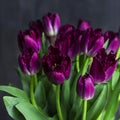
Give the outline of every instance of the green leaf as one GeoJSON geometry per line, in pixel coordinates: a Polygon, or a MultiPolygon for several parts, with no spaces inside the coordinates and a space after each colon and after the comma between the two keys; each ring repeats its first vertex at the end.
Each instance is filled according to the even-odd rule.
{"type": "Polygon", "coordinates": [[[18,104],[17,103],[16,107],[23,115],[24,116],[26,120],[49,120],[49,117],[46,116],[41,112],[35,109],[33,105],[27,102],[23,102],[18,104]]]}
{"type": "Polygon", "coordinates": [[[51,88],[47,94],[46,92],[47,98],[47,104],[46,108],[49,115],[51,116],[55,115],[57,111],[56,110],[56,86],[54,85],[52,85],[51,88]]]}
{"type": "Polygon", "coordinates": [[[108,45],[109,41],[109,39],[107,40],[106,41],[103,46],[103,48],[105,48],[106,49],[108,45]]]}
{"type": "Polygon", "coordinates": [[[118,71],[114,71],[113,76],[112,74],[112,78],[110,82],[112,83],[112,90],[114,90],[115,89],[119,79],[120,72],[118,71]]]}
{"type": "Polygon", "coordinates": [[[87,116],[87,120],[95,120],[97,117],[98,119],[98,117],[105,106],[107,99],[107,92],[108,94],[107,85],[106,84],[102,84],[102,88],[103,87],[98,97],[94,99],[96,100],[95,101],[93,100],[94,101],[92,105],[91,103],[91,107],[88,109],[87,116]]]}
{"type": "Polygon", "coordinates": [[[98,98],[101,93],[101,92],[103,89],[103,84],[96,84],[95,87],[95,94],[93,98],[94,99],[89,100],[87,106],[88,111],[90,108],[98,98]]]}
{"type": "Polygon", "coordinates": [[[39,81],[39,82],[35,90],[35,98],[38,105],[42,108],[44,108],[46,104],[46,98],[45,89],[42,81],[39,81]]]}
{"type": "Polygon", "coordinates": [[[49,118],[49,120],[58,120],[58,119],[57,115],[53,115],[55,116],[49,118]]]}
{"type": "Polygon", "coordinates": [[[29,89],[30,83],[30,76],[23,73],[20,68],[17,68],[17,72],[20,77],[20,78],[22,85],[23,90],[27,93],[28,97],[29,95],[29,91],[30,87],[29,89]]]}
{"type": "Polygon", "coordinates": [[[6,109],[9,115],[15,120],[25,120],[24,116],[15,108],[15,105],[19,103],[20,102],[25,101],[22,99],[8,96],[4,96],[3,98],[6,109]]]}
{"type": "Polygon", "coordinates": [[[120,58],[120,47],[119,47],[117,52],[116,59],[120,58]]]}
{"type": "Polygon", "coordinates": [[[80,120],[77,118],[81,118],[81,116],[83,105],[83,100],[79,97],[77,95],[77,97],[74,103],[69,111],[70,111],[69,114],[69,120],[74,120],[72,119],[76,120],[80,120]]]}
{"type": "Polygon", "coordinates": [[[77,83],[77,81],[80,75],[78,73],[74,74],[76,75],[73,79],[74,83],[73,81],[71,88],[70,86],[71,89],[70,90],[70,104],[73,105],[74,104],[77,97],[76,89],[77,83]]]}
{"type": "Polygon", "coordinates": [[[29,99],[26,93],[22,90],[15,87],[7,86],[0,86],[0,90],[8,93],[12,95],[26,100],[29,101],[29,99]]]}
{"type": "Polygon", "coordinates": [[[70,80],[67,80],[67,82],[66,80],[62,86],[61,93],[61,104],[62,110],[63,118],[66,120],[67,118],[68,111],[70,107],[70,100],[69,102],[70,94],[70,80]]]}
{"type": "Polygon", "coordinates": [[[103,119],[107,120],[114,120],[114,116],[115,117],[119,104],[118,97],[119,95],[116,93],[112,94],[112,95],[109,101],[108,102],[108,103],[105,114],[105,118],[103,119]],[[113,118],[113,119],[112,119],[112,118],[113,118]]]}
{"type": "Polygon", "coordinates": [[[116,113],[118,108],[119,100],[120,86],[120,76],[119,78],[119,82],[118,80],[117,84],[115,88],[111,93],[111,95],[107,104],[106,109],[105,118],[103,119],[107,120],[110,120],[112,117],[114,119],[116,113]]]}

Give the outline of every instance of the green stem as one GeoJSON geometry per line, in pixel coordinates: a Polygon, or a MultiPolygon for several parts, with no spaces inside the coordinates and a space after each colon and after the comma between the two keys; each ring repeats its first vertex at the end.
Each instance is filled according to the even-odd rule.
{"type": "Polygon", "coordinates": [[[84,100],[84,104],[83,111],[83,115],[82,120],[86,120],[87,107],[87,100],[84,100]]]}
{"type": "Polygon", "coordinates": [[[60,85],[57,85],[56,88],[56,103],[58,116],[59,120],[63,120],[62,111],[61,112],[60,101],[60,85]]]}
{"type": "Polygon", "coordinates": [[[77,55],[76,58],[76,67],[78,74],[80,70],[79,61],[79,57],[81,56],[77,55]]]}
{"type": "Polygon", "coordinates": [[[30,98],[31,102],[36,109],[38,109],[38,107],[35,100],[34,93],[35,83],[36,79],[36,75],[31,75],[30,78],[31,78],[30,81],[30,98]]]}
{"type": "Polygon", "coordinates": [[[117,53],[116,58],[117,60],[120,56],[120,47],[119,47],[117,53]]]}
{"type": "Polygon", "coordinates": [[[86,72],[88,68],[88,64],[90,59],[88,57],[87,59],[86,57],[85,62],[82,69],[82,74],[83,76],[86,72]]]}
{"type": "Polygon", "coordinates": [[[36,87],[38,83],[37,76],[37,74],[35,74],[34,77],[34,86],[36,87]]]}
{"type": "MultiPolygon", "coordinates": [[[[83,115],[82,120],[86,120],[87,108],[87,100],[84,100],[83,107],[83,115]]],[[[82,75],[84,75],[86,72],[88,68],[88,64],[90,59],[88,58],[86,58],[85,61],[82,71],[82,75]]]]}

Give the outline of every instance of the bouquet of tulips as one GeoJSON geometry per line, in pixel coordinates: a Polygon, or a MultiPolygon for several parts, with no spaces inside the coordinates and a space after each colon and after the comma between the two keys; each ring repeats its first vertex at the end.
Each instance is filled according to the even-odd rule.
{"type": "Polygon", "coordinates": [[[3,99],[6,109],[10,117],[16,120],[114,120],[119,106],[120,96],[120,64],[119,60],[120,54],[120,49],[119,32],[107,31],[103,33],[101,28],[93,29],[89,21],[84,20],[80,20],[77,27],[69,24],[62,25],[59,14],[48,13],[40,20],[34,21],[30,21],[28,30],[20,31],[18,34],[18,45],[20,50],[20,54],[18,58],[19,68],[17,68],[17,72],[20,77],[22,85],[22,89],[12,86],[5,86],[1,85],[0,90],[6,92],[10,94],[10,96],[4,96],[3,99]]]}

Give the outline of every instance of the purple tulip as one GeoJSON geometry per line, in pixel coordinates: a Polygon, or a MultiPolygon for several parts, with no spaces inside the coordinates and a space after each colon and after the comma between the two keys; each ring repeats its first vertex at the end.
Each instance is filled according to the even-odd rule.
{"type": "Polygon", "coordinates": [[[95,56],[98,51],[103,47],[104,41],[104,37],[103,37],[101,29],[94,29],[96,30],[91,29],[87,29],[87,30],[82,32],[82,36],[80,44],[80,53],[83,54],[87,54],[89,56],[95,56]]]}
{"type": "Polygon", "coordinates": [[[108,55],[106,52],[104,48],[102,48],[93,59],[93,61],[90,69],[90,73],[94,79],[95,84],[96,83],[100,83],[107,82],[109,80],[113,73],[116,67],[118,62],[116,61],[118,60],[115,60],[116,55],[112,52],[111,51],[108,55]]]}
{"type": "Polygon", "coordinates": [[[24,73],[30,75],[34,74],[39,72],[40,66],[40,62],[39,58],[38,53],[35,52],[31,49],[26,49],[19,57],[18,59],[20,67],[23,72],[24,73]]]}
{"type": "Polygon", "coordinates": [[[50,81],[55,84],[61,84],[66,80],[64,79],[68,79],[70,77],[71,69],[71,61],[69,57],[60,55],[60,52],[58,48],[50,46],[49,49],[49,54],[43,56],[42,61],[42,65],[45,73],[50,81]]]}
{"type": "Polygon", "coordinates": [[[82,31],[86,31],[87,29],[91,28],[91,25],[89,21],[85,20],[80,20],[78,24],[78,29],[82,31]]]}
{"type": "Polygon", "coordinates": [[[59,14],[55,14],[49,13],[43,17],[43,20],[45,32],[48,37],[51,37],[56,36],[60,27],[61,23],[60,19],[59,14]]]}
{"type": "Polygon", "coordinates": [[[23,31],[24,32],[20,31],[18,34],[18,44],[21,51],[22,52],[26,49],[32,48],[33,49],[37,52],[41,49],[41,44],[42,40],[41,36],[42,38],[42,26],[40,25],[40,21],[36,21],[38,22],[30,22],[30,29],[23,31]]]}
{"type": "Polygon", "coordinates": [[[68,56],[71,58],[74,58],[79,51],[79,45],[81,38],[80,30],[76,29],[71,25],[65,25],[61,27],[57,36],[56,43],[55,45],[58,47],[63,55],[68,56]]]}
{"type": "Polygon", "coordinates": [[[92,76],[88,74],[87,74],[83,76],[80,76],[77,83],[77,92],[80,97],[85,100],[88,100],[93,98],[94,94],[94,85],[92,76]]]}
{"type": "Polygon", "coordinates": [[[57,39],[61,39],[65,37],[67,35],[65,34],[69,34],[71,31],[75,30],[75,27],[74,26],[69,24],[64,24],[66,25],[62,25],[59,30],[57,37],[57,39]]]}
{"type": "Polygon", "coordinates": [[[106,32],[104,36],[105,36],[105,40],[106,40],[110,41],[108,43],[107,51],[108,53],[112,51],[115,53],[117,52],[119,45],[119,38],[118,34],[111,31],[107,31],[109,32],[106,32]]]}

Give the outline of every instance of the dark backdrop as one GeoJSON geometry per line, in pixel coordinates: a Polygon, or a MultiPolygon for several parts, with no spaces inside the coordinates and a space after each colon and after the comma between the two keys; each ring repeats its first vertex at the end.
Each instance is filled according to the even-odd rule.
{"type": "MultiPolygon", "coordinates": [[[[77,24],[79,18],[86,19],[90,21],[91,21],[93,27],[102,27],[104,31],[108,30],[108,29],[112,30],[117,31],[120,25],[120,0],[0,0],[0,84],[7,84],[9,83],[14,85],[20,87],[20,81],[15,71],[15,67],[18,65],[17,61],[18,53],[19,53],[17,45],[17,41],[16,37],[19,30],[22,29],[22,30],[28,27],[28,22],[31,20],[35,20],[40,18],[46,13],[49,11],[54,12],[58,12],[60,15],[63,23],[66,23],[77,24]]],[[[3,105],[2,96],[6,94],[1,92],[0,93],[0,120],[11,120],[8,116],[3,105]]]]}

